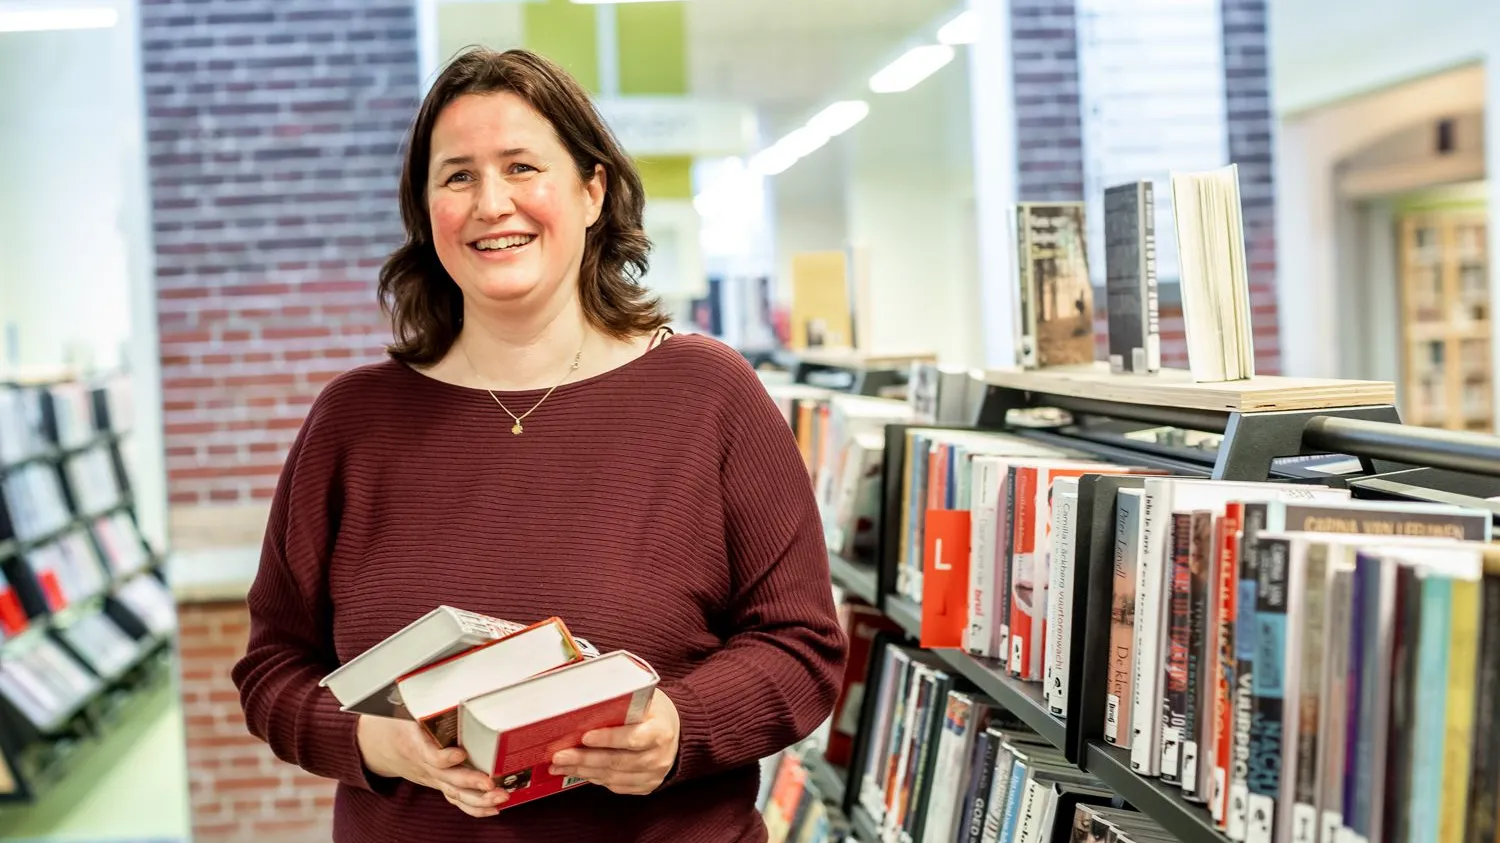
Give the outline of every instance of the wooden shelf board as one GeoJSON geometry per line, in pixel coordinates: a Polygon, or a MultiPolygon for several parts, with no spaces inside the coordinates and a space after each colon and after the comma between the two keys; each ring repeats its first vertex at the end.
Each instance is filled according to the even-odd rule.
{"type": "Polygon", "coordinates": [[[1090,365],[1059,367],[1037,370],[988,370],[984,374],[987,384],[1044,394],[1193,410],[1248,413],[1395,404],[1395,388],[1391,382],[1261,376],[1238,381],[1195,384],[1186,370],[1165,369],[1155,375],[1111,374],[1107,363],[1099,362],[1090,365]]]}

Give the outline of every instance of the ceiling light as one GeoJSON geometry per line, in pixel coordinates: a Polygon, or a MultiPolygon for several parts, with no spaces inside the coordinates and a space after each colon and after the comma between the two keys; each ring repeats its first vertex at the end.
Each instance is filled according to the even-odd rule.
{"type": "Polygon", "coordinates": [[[955,54],[952,47],[946,44],[915,46],[872,76],[869,81],[869,88],[876,93],[894,93],[908,90],[951,61],[955,54]]]}
{"type": "Polygon", "coordinates": [[[957,15],[938,30],[937,37],[941,43],[949,45],[963,45],[975,43],[978,39],[979,20],[977,13],[973,10],[967,10],[957,15]]]}
{"type": "Polygon", "coordinates": [[[765,176],[777,175],[789,168],[797,161],[798,157],[779,145],[774,145],[755,154],[750,160],[750,167],[752,171],[765,176]]]}
{"type": "Polygon", "coordinates": [[[847,100],[833,103],[822,110],[807,121],[807,128],[831,138],[845,131],[858,123],[867,116],[869,109],[868,103],[862,100],[847,100]]]}
{"type": "Polygon", "coordinates": [[[21,32],[109,28],[117,24],[118,14],[114,8],[100,7],[47,8],[42,7],[0,8],[0,32],[21,32]]]}

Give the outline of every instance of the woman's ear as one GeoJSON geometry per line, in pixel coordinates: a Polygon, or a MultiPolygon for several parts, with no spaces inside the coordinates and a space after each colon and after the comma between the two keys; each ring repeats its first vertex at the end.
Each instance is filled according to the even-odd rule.
{"type": "Polygon", "coordinates": [[[596,164],[593,172],[589,180],[585,182],[584,187],[588,197],[588,206],[586,212],[586,227],[591,228],[598,220],[601,215],[607,188],[607,180],[605,167],[601,164],[596,164]]]}

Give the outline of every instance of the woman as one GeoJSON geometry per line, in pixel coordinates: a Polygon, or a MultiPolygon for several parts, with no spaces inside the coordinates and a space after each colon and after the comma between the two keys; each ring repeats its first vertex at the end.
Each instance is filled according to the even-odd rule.
{"type": "Polygon", "coordinates": [[[408,239],[382,270],[379,289],[397,335],[387,360],[344,373],[322,391],[289,453],[273,503],[259,571],[249,597],[252,622],[248,651],[233,671],[250,730],[290,763],[339,782],[333,836],[340,843],[435,841],[656,841],[724,843],[765,839],[755,807],[759,760],[804,737],[831,713],[847,645],[836,621],[823,542],[810,484],[786,424],[742,357],[706,337],[669,335],[665,317],[635,282],[647,265],[641,180],[574,80],[535,54],[476,50],[460,56],[437,80],[415,118],[399,195],[408,239]],[[440,751],[410,722],[345,714],[318,681],[328,672],[441,603],[524,623],[556,615],[601,650],[627,649],[651,662],[662,680],[645,722],[586,736],[586,747],[558,752],[553,766],[593,784],[503,811],[505,791],[464,763],[462,750],[440,751]]]}

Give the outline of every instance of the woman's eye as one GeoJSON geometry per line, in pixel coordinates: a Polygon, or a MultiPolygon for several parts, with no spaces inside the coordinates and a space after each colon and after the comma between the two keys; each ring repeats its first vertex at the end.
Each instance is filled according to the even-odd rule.
{"type": "Polygon", "coordinates": [[[451,175],[445,180],[444,184],[465,183],[472,180],[472,176],[466,172],[460,171],[451,175]]]}
{"type": "Polygon", "coordinates": [[[528,164],[520,163],[513,163],[510,169],[512,173],[517,173],[536,172],[535,168],[528,164]]]}

